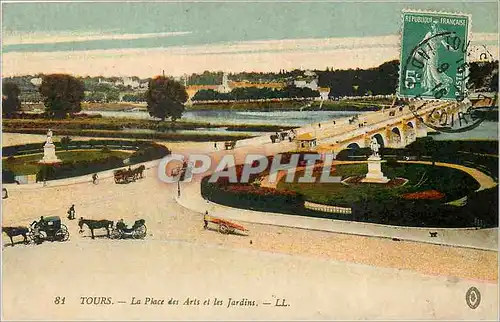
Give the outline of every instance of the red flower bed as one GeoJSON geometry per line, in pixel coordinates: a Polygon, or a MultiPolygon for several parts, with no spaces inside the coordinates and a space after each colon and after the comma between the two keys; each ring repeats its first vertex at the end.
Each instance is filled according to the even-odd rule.
{"type": "Polygon", "coordinates": [[[224,190],[229,192],[236,193],[240,193],[245,194],[250,193],[254,195],[261,196],[287,196],[294,197],[298,195],[296,192],[287,190],[280,190],[269,188],[261,187],[257,187],[250,185],[238,184],[234,184],[226,187],[224,190]]]}
{"type": "Polygon", "coordinates": [[[412,193],[407,193],[402,195],[402,198],[407,199],[422,199],[433,200],[437,200],[441,199],[445,197],[445,194],[435,190],[426,190],[428,191],[424,191],[412,193]]]}

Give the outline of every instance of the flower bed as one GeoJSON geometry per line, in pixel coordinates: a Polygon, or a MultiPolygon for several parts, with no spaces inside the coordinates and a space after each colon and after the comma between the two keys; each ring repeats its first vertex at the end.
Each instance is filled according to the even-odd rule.
{"type": "MultiPolygon", "coordinates": [[[[209,177],[202,179],[202,193],[203,197],[212,201],[226,205],[236,207],[264,211],[277,212],[296,213],[304,209],[304,201],[302,195],[296,192],[283,189],[276,189],[264,187],[255,184],[256,180],[261,177],[268,175],[273,160],[275,156],[267,156],[267,167],[260,174],[251,174],[247,183],[231,183],[228,177],[219,177],[215,183],[208,182],[209,177]]],[[[304,160],[306,155],[316,153],[304,152],[289,152],[281,154],[280,164],[285,164],[290,162],[292,154],[299,154],[299,162],[304,160]]],[[[238,182],[241,182],[244,165],[240,164],[235,166],[235,171],[238,182]]],[[[259,161],[254,161],[252,165],[254,167],[258,166],[259,161]]]]}
{"type": "Polygon", "coordinates": [[[436,200],[443,199],[446,195],[436,190],[425,190],[427,191],[423,191],[411,193],[406,193],[400,196],[404,199],[417,199],[436,200]]]}

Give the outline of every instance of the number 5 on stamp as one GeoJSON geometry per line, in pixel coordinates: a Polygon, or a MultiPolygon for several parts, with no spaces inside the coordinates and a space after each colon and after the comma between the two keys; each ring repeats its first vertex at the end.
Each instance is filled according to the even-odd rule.
{"type": "Polygon", "coordinates": [[[403,15],[400,55],[400,74],[397,93],[399,97],[447,100],[456,100],[461,101],[466,95],[467,63],[467,51],[469,43],[470,16],[463,14],[455,14],[432,12],[427,12],[404,10],[403,15]]]}

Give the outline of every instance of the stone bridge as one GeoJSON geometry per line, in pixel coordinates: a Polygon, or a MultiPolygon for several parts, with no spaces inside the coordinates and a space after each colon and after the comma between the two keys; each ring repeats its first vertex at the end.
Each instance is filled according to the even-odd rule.
{"type": "Polygon", "coordinates": [[[313,150],[336,153],[347,148],[363,148],[368,147],[372,138],[376,139],[381,147],[396,148],[402,148],[413,142],[418,138],[427,136],[429,128],[425,124],[432,110],[436,108],[440,108],[451,103],[435,102],[413,102],[413,113],[408,106],[386,109],[374,112],[364,113],[356,117],[332,120],[327,122],[303,127],[297,130],[298,137],[305,134],[316,139],[316,142],[312,144],[309,148],[313,150]]]}

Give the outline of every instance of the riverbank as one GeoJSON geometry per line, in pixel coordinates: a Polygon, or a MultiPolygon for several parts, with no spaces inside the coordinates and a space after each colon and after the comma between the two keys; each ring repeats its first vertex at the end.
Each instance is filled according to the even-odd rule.
{"type": "MultiPolygon", "coordinates": [[[[323,101],[322,105],[320,101],[314,101],[302,99],[282,101],[232,102],[219,101],[213,102],[196,102],[191,105],[186,105],[186,111],[213,110],[227,110],[250,111],[297,111],[302,109],[314,110],[337,111],[370,111],[377,110],[392,103],[392,99],[379,99],[361,98],[359,99],[331,100],[323,101]]],[[[126,102],[98,103],[82,102],[82,112],[99,110],[112,111],[121,111],[140,110],[147,111],[147,105],[144,101],[140,103],[126,102]]],[[[23,105],[22,109],[26,111],[34,109],[45,110],[44,104],[31,104],[29,105],[23,105]]]]}
{"type": "Polygon", "coordinates": [[[186,111],[205,110],[221,110],[256,111],[266,112],[283,111],[299,111],[303,110],[322,111],[356,111],[363,112],[380,110],[382,106],[391,104],[390,100],[358,100],[320,101],[315,101],[301,100],[299,101],[282,101],[274,102],[270,101],[262,102],[218,102],[208,103],[200,102],[186,107],[186,111]]]}

